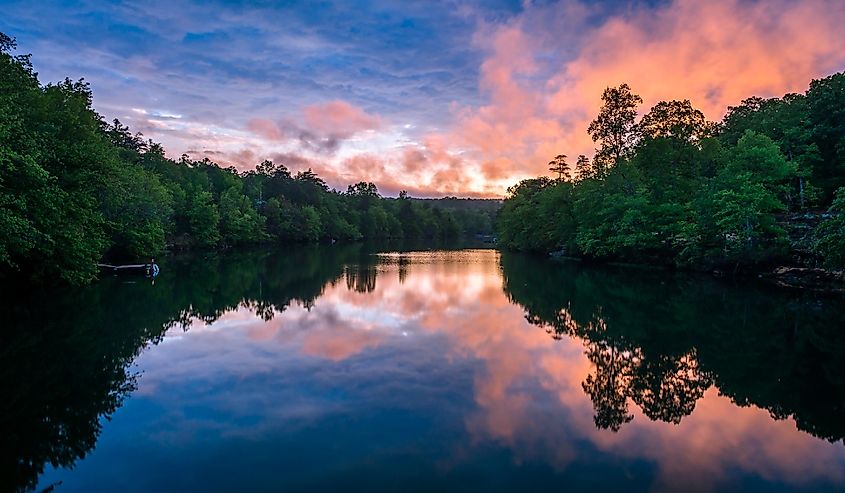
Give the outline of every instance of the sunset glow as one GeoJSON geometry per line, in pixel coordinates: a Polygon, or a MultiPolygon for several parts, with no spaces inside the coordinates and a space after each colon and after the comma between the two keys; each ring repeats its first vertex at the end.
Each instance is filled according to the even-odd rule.
{"type": "Polygon", "coordinates": [[[83,5],[51,1],[34,10],[29,2],[4,2],[0,30],[14,34],[25,51],[31,52],[42,82],[83,77],[92,84],[95,108],[107,119],[117,118],[164,146],[171,158],[184,153],[246,170],[268,157],[296,171],[311,168],[339,190],[358,180],[374,181],[385,196],[404,189],[417,196],[499,196],[519,179],[546,173],[546,163],[557,154],[592,154],[594,146],[585,129],[599,107],[602,89],[625,81],[644,99],[640,114],[662,99],[689,99],[713,121],[721,118],[728,107],[751,95],[771,97],[805,89],[811,80],[845,69],[845,3],[834,0],[613,1],[597,3],[571,0],[559,2],[469,2],[447,3],[375,1],[359,7],[336,1],[317,8],[310,4],[248,8],[222,3],[145,2],[142,7],[119,4],[83,5]]]}

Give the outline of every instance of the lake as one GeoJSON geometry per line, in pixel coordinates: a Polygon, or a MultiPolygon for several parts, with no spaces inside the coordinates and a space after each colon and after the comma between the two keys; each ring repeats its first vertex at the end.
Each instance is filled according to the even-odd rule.
{"type": "Polygon", "coordinates": [[[89,287],[31,292],[6,286],[0,365],[2,388],[3,490],[207,492],[226,491],[845,491],[845,302],[838,300],[649,269],[599,267],[480,248],[434,250],[399,246],[378,251],[360,244],[168,257],[154,283],[142,278],[105,278],[89,287]]]}

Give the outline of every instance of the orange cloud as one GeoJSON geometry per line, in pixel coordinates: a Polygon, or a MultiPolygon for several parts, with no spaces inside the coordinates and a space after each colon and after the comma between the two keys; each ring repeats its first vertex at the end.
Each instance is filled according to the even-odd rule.
{"type": "Polygon", "coordinates": [[[845,24],[845,3],[825,0],[748,2],[733,0],[703,3],[691,0],[678,0],[666,8],[655,12],[641,10],[626,18],[612,20],[591,34],[579,57],[553,78],[551,84],[555,89],[548,102],[550,110],[559,113],[571,111],[574,100],[595,101],[604,87],[627,81],[643,98],[645,110],[660,100],[688,98],[712,119],[720,119],[728,106],[752,95],[773,96],[805,90],[811,79],[845,68],[845,40],[840,27],[845,24]]]}
{"type": "MultiPolygon", "coordinates": [[[[502,23],[480,22],[472,42],[485,53],[479,68],[478,88],[486,98],[486,103],[473,107],[454,102],[449,109],[453,121],[443,130],[420,135],[385,124],[381,117],[340,99],[302,108],[302,122],[252,118],[246,127],[267,146],[285,144],[284,152],[296,152],[334,186],[344,190],[347,184],[362,180],[373,181],[390,196],[402,188],[416,195],[503,196],[507,187],[520,179],[548,173],[547,164],[554,155],[565,153],[573,163],[577,154],[592,154],[594,145],[585,130],[599,108],[603,88],[625,82],[644,98],[641,114],[661,100],[689,99],[712,120],[721,119],[727,107],[753,95],[769,97],[805,90],[811,80],[845,68],[845,2],[834,0],[716,0],[712,1],[674,0],[655,6],[641,2],[608,17],[607,7],[575,0],[546,4],[527,3],[522,13],[502,23]],[[350,143],[351,135],[362,137],[350,143]]],[[[245,156],[233,154],[244,144],[232,136],[212,140],[203,128],[178,130],[180,138],[203,142],[202,146],[221,151],[240,167],[245,156]]]]}
{"type": "Polygon", "coordinates": [[[571,1],[551,6],[529,6],[522,15],[479,36],[479,42],[489,53],[481,68],[481,88],[490,97],[487,105],[458,111],[454,143],[469,147],[487,180],[545,173],[545,163],[557,153],[590,154],[594,146],[586,132],[587,124],[598,111],[602,89],[625,82],[644,98],[643,112],[662,99],[689,99],[711,119],[720,119],[727,107],[753,95],[770,97],[805,90],[811,80],[845,68],[845,3],[829,0],[748,2],[739,0],[713,1],[677,0],[657,9],[643,6],[608,20],[574,39],[566,33],[572,28],[573,18],[582,21],[589,13],[586,6],[571,1]],[[569,42],[578,53],[565,62],[548,54],[564,52],[569,42]]]}

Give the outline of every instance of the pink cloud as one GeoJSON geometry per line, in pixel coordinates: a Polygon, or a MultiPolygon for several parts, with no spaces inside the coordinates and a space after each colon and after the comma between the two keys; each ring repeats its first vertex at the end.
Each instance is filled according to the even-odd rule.
{"type": "Polygon", "coordinates": [[[417,148],[408,148],[403,151],[402,167],[406,172],[415,173],[422,171],[429,162],[428,158],[424,152],[417,148]]]}
{"type": "Polygon", "coordinates": [[[577,38],[570,31],[590,14],[588,7],[575,1],[548,6],[530,6],[518,17],[501,26],[484,26],[476,42],[489,53],[482,65],[480,86],[490,100],[485,106],[458,110],[452,144],[467,147],[479,164],[486,181],[546,173],[547,160],[561,152],[574,156],[580,153],[591,154],[594,146],[586,132],[588,123],[597,112],[603,88],[626,82],[645,99],[640,114],[662,99],[689,99],[711,119],[720,119],[727,107],[753,95],[772,97],[805,90],[811,80],[845,68],[845,38],[840,27],[845,24],[845,3],[827,0],[750,2],[731,0],[708,2],[677,0],[657,9],[641,7],[611,18],[589,31],[577,28],[577,38]],[[567,46],[571,46],[575,56],[566,57],[567,46]]]}
{"type": "Polygon", "coordinates": [[[573,0],[546,5],[527,3],[522,14],[501,23],[480,22],[472,42],[485,54],[479,70],[478,88],[487,99],[483,105],[469,106],[456,101],[447,109],[453,120],[444,130],[418,136],[386,125],[382,117],[340,99],[307,106],[297,121],[253,118],[246,127],[258,140],[255,159],[242,153],[243,142],[238,135],[217,135],[206,127],[178,128],[174,122],[149,122],[140,130],[163,134],[177,142],[216,151],[243,170],[256,164],[264,155],[283,154],[299,156],[292,169],[311,167],[340,190],[359,180],[374,181],[386,195],[405,189],[416,195],[503,196],[505,189],[519,179],[548,173],[547,162],[562,152],[573,162],[578,154],[592,155],[594,145],[585,130],[599,108],[602,89],[625,82],[644,98],[641,114],[661,100],[689,99],[712,120],[720,119],[728,107],[752,95],[771,97],[805,90],[811,80],[845,68],[845,3],[836,0],[768,1],[724,0],[673,0],[656,7],[639,3],[597,23],[606,14],[599,5],[573,0]],[[350,153],[349,137],[371,132],[380,138],[362,144],[358,138],[356,152],[350,153]],[[397,133],[403,139],[391,141],[397,133]]]}
{"type": "Polygon", "coordinates": [[[339,361],[360,353],[366,349],[378,346],[386,336],[382,333],[359,329],[344,330],[339,336],[336,330],[328,331],[310,331],[304,337],[302,343],[302,352],[308,355],[322,357],[334,361],[339,361]]]}
{"type": "Polygon", "coordinates": [[[829,0],[748,2],[736,0],[703,3],[690,0],[677,0],[668,7],[657,12],[641,10],[626,18],[613,19],[591,34],[579,56],[551,80],[554,91],[549,99],[549,110],[563,112],[571,109],[573,99],[590,102],[607,86],[627,82],[643,97],[646,109],[660,100],[689,98],[712,119],[720,119],[728,106],[752,95],[776,96],[805,90],[811,79],[845,68],[845,39],[840,28],[845,22],[845,4],[829,0]]]}
{"type": "Polygon", "coordinates": [[[360,108],[341,100],[336,100],[325,103],[308,106],[303,109],[303,113],[306,125],[310,130],[325,134],[347,136],[363,131],[379,129],[382,125],[381,117],[369,114],[360,108]]]}
{"type": "Polygon", "coordinates": [[[284,139],[285,135],[276,123],[271,120],[262,118],[255,118],[250,120],[247,125],[247,128],[262,138],[273,141],[280,141],[284,139]]]}

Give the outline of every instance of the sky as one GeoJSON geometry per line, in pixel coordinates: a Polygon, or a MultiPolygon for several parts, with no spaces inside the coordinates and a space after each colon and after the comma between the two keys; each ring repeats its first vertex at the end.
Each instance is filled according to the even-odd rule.
{"type": "Polygon", "coordinates": [[[0,0],[0,31],[17,38],[20,53],[31,53],[42,83],[83,78],[92,84],[95,109],[107,119],[115,118],[165,146],[168,156],[177,158],[183,153],[247,171],[266,158],[298,171],[311,168],[338,190],[358,181],[373,181],[385,197],[404,189],[416,196],[498,197],[521,179],[549,173],[547,163],[557,154],[592,156],[595,147],[585,130],[599,109],[602,89],[625,82],[644,98],[641,115],[660,100],[689,99],[712,120],[720,120],[728,107],[752,95],[771,97],[805,90],[810,81],[845,69],[845,2],[838,0],[671,0],[453,1],[377,0],[369,1],[249,2],[154,0],[142,2],[98,1],[0,0]]]}

